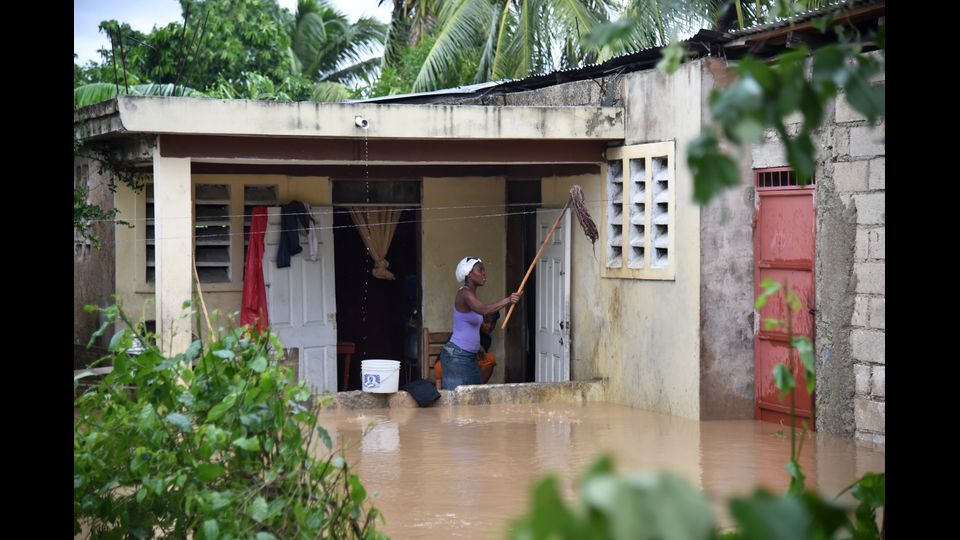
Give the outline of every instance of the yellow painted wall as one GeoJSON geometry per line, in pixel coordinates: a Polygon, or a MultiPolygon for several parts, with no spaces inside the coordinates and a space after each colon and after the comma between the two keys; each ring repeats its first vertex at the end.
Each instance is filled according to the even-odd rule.
{"type": "MultiPolygon", "coordinates": [[[[455,276],[456,265],[465,256],[479,257],[485,263],[487,283],[477,291],[482,302],[491,303],[506,297],[505,270],[506,246],[505,187],[503,177],[470,177],[466,178],[424,178],[422,192],[423,218],[422,231],[423,325],[433,331],[452,331],[453,303],[458,287],[455,276]],[[471,208],[448,208],[455,206],[471,206],[471,208]]],[[[493,352],[499,359],[503,358],[503,338],[499,333],[494,336],[493,352]]],[[[489,383],[503,382],[504,362],[499,361],[489,383]]]]}
{"type": "MultiPolygon", "coordinates": [[[[192,177],[193,184],[231,184],[231,200],[232,230],[235,242],[231,247],[232,268],[231,273],[232,283],[203,283],[202,289],[206,306],[211,312],[217,308],[225,317],[240,310],[243,284],[243,185],[277,185],[280,202],[299,200],[314,206],[329,206],[332,200],[331,185],[327,177],[291,177],[279,175],[198,175],[192,177]]],[[[133,229],[121,225],[117,225],[116,265],[116,289],[128,314],[138,318],[142,312],[147,320],[155,320],[154,297],[154,284],[146,283],[145,262],[145,220],[146,198],[144,193],[137,194],[125,186],[120,186],[116,195],[116,203],[121,212],[119,217],[135,224],[133,229]]]]}

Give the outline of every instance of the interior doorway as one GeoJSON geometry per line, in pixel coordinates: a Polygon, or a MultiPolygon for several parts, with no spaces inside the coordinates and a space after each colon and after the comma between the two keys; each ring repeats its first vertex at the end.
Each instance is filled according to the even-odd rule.
{"type": "MultiPolygon", "coordinates": [[[[365,359],[389,359],[401,361],[400,385],[407,382],[410,335],[415,339],[419,330],[419,308],[421,291],[420,252],[420,212],[416,205],[409,205],[402,211],[386,257],[393,280],[381,279],[373,276],[374,263],[350,215],[348,207],[344,205],[351,197],[339,197],[335,182],[334,197],[334,220],[335,278],[337,298],[337,338],[339,343],[350,342],[355,344],[346,385],[343,374],[344,367],[342,358],[338,360],[338,387],[342,390],[359,390],[361,386],[361,361],[365,359]]],[[[374,191],[395,191],[393,182],[377,182],[374,191]]]]}
{"type": "MultiPolygon", "coordinates": [[[[536,212],[541,202],[541,183],[539,179],[527,180],[507,180],[508,215],[506,237],[506,279],[508,290],[513,291],[519,285],[537,250],[536,238],[537,232],[536,212]]],[[[531,275],[524,292],[524,299],[518,305],[507,328],[504,344],[506,361],[504,375],[504,383],[535,382],[536,355],[535,326],[537,292],[535,275],[531,275]]]]}

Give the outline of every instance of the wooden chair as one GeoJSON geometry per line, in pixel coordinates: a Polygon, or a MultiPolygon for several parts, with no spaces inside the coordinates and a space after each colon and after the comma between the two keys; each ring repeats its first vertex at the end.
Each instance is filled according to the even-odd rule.
{"type": "Polygon", "coordinates": [[[341,391],[349,391],[349,377],[351,360],[352,356],[355,352],[355,343],[351,342],[341,342],[337,344],[337,356],[344,356],[343,379],[343,387],[341,391]]]}
{"type": "Polygon", "coordinates": [[[428,328],[424,327],[422,331],[422,345],[421,349],[423,357],[421,364],[421,377],[428,380],[431,379],[435,380],[437,389],[441,389],[441,378],[435,376],[434,366],[437,361],[443,345],[449,340],[452,332],[430,332],[428,328]]]}

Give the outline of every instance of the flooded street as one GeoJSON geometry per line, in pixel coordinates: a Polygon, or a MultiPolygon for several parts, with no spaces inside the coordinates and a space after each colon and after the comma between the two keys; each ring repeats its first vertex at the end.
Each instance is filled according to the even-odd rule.
{"type": "MultiPolygon", "coordinates": [[[[392,538],[506,538],[509,522],[528,511],[532,483],[546,473],[557,473],[571,498],[573,483],[596,457],[604,453],[613,455],[618,472],[663,470],[677,473],[705,491],[722,526],[730,525],[725,502],[730,495],[745,495],[759,484],[779,493],[789,484],[785,467],[790,451],[789,431],[779,435],[780,425],[750,421],[697,422],[604,403],[465,406],[332,411],[320,413],[320,422],[334,437],[335,444],[344,443],[346,457],[369,493],[376,493],[373,503],[385,514],[386,524],[379,527],[392,538]],[[373,421],[374,427],[362,438],[363,431],[373,421]]],[[[801,462],[809,485],[833,496],[866,471],[885,471],[884,452],[841,438],[816,433],[805,438],[801,462]]],[[[848,493],[842,500],[853,501],[848,493]]]]}

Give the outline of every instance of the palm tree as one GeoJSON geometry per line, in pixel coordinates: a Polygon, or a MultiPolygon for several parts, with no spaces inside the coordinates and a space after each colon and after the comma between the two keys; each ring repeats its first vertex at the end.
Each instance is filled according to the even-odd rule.
{"type": "Polygon", "coordinates": [[[450,0],[443,3],[437,16],[436,40],[421,68],[413,87],[414,92],[435,89],[443,82],[445,73],[456,67],[468,51],[480,51],[475,80],[480,81],[523,77],[552,68],[576,65],[583,61],[594,61],[598,52],[589,48],[583,40],[596,26],[609,20],[609,14],[619,6],[615,0],[450,0]]]}
{"type": "Polygon", "coordinates": [[[325,0],[299,0],[296,14],[289,30],[291,41],[290,51],[293,73],[313,81],[349,84],[374,74],[382,61],[380,57],[361,59],[384,43],[387,27],[372,17],[362,17],[355,23],[351,24],[343,13],[337,11],[325,0]]]}

